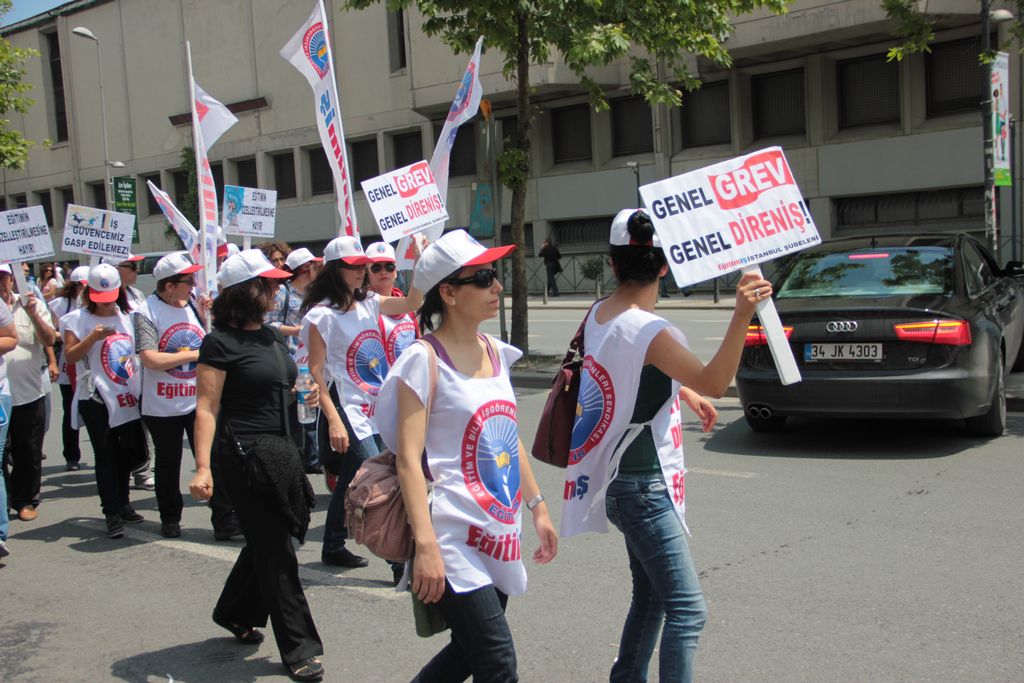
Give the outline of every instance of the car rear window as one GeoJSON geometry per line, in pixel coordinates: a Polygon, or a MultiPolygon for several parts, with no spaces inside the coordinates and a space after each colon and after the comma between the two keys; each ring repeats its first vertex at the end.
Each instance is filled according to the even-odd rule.
{"type": "Polygon", "coordinates": [[[799,255],[778,291],[777,298],[888,296],[924,294],[950,294],[953,288],[953,257],[951,249],[943,247],[896,247],[834,252],[818,252],[799,255]]]}

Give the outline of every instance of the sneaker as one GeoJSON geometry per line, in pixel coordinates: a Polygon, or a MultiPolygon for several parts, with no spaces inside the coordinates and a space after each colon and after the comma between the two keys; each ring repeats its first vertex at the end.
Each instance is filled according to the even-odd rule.
{"type": "Polygon", "coordinates": [[[332,551],[322,550],[321,560],[324,565],[337,566],[349,568],[358,568],[368,566],[368,561],[365,557],[359,556],[353,553],[343,546],[340,550],[332,551]]]}
{"type": "Polygon", "coordinates": [[[239,538],[243,538],[244,534],[240,526],[230,525],[214,531],[214,538],[218,541],[227,541],[239,538]]]}
{"type": "Polygon", "coordinates": [[[132,506],[129,505],[122,508],[120,515],[121,518],[124,523],[135,524],[143,522],[144,518],[141,514],[137,513],[132,506]]]}
{"type": "Polygon", "coordinates": [[[10,551],[5,542],[0,541],[0,558],[6,557],[10,555],[10,551]]]}
{"type": "Polygon", "coordinates": [[[153,476],[148,473],[144,473],[134,476],[134,481],[136,488],[140,488],[149,491],[155,491],[155,481],[153,476]]]}
{"type": "Polygon", "coordinates": [[[115,514],[105,516],[106,521],[107,533],[108,538],[112,539],[121,538],[124,534],[124,529],[123,522],[120,515],[115,514]]]}
{"type": "Polygon", "coordinates": [[[26,521],[26,522],[35,520],[38,516],[35,506],[29,505],[31,506],[26,506],[20,509],[18,513],[18,518],[22,521],[26,521]]]}
{"type": "Polygon", "coordinates": [[[179,523],[175,522],[168,522],[162,524],[160,533],[163,538],[177,538],[181,536],[181,528],[179,523]]]}
{"type": "Polygon", "coordinates": [[[66,471],[78,471],[82,468],[78,462],[68,462],[66,465],[66,471]]]}

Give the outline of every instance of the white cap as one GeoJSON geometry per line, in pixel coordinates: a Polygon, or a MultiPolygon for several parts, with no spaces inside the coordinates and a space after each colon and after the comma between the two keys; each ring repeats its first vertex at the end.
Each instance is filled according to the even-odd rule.
{"type": "Polygon", "coordinates": [[[258,277],[275,278],[289,278],[292,274],[282,270],[276,269],[260,249],[249,249],[227,258],[223,264],[217,277],[219,285],[224,288],[258,277]]]}
{"type": "Polygon", "coordinates": [[[1,272],[13,275],[13,272],[11,268],[10,264],[0,264],[0,272],[1,272]]]}
{"type": "Polygon", "coordinates": [[[308,262],[322,262],[323,258],[314,256],[310,250],[306,248],[300,248],[291,251],[286,259],[286,266],[293,272],[308,262]]]}
{"type": "Polygon", "coordinates": [[[110,264],[102,263],[89,269],[89,274],[87,279],[90,300],[97,303],[109,303],[117,300],[121,283],[121,279],[116,267],[110,264]]]}
{"type": "Polygon", "coordinates": [[[202,266],[193,264],[186,251],[179,251],[170,253],[159,259],[154,267],[153,274],[154,279],[158,281],[178,275],[188,274],[196,272],[202,268],[202,266]]]}
{"type": "Polygon", "coordinates": [[[100,264],[107,264],[115,266],[121,265],[126,263],[142,261],[145,258],[141,255],[137,255],[129,254],[127,257],[123,258],[108,256],[100,258],[100,264]]]}
{"type": "Polygon", "coordinates": [[[75,282],[83,283],[87,283],[90,268],[86,265],[81,265],[72,270],[68,279],[75,282]]]}
{"type": "Polygon", "coordinates": [[[371,260],[366,257],[361,244],[358,238],[350,236],[341,236],[330,241],[325,248],[324,253],[324,261],[328,262],[336,260],[341,260],[351,265],[359,265],[368,263],[371,260]]]}
{"type": "Polygon", "coordinates": [[[385,242],[376,242],[369,245],[366,250],[367,257],[373,262],[396,262],[396,256],[394,248],[389,244],[385,242]]]}
{"type": "MultiPolygon", "coordinates": [[[[240,253],[241,249],[238,244],[233,243],[230,242],[226,243],[226,256],[229,257],[234,255],[240,253]]],[[[220,254],[220,250],[218,247],[218,257],[220,254]]]]}
{"type": "Polygon", "coordinates": [[[505,256],[514,249],[515,245],[487,248],[480,244],[463,229],[450,231],[428,246],[423,252],[414,269],[414,286],[425,294],[443,280],[467,266],[489,264],[505,256]]]}
{"type": "Polygon", "coordinates": [[[640,244],[632,240],[628,231],[628,221],[631,216],[638,211],[643,212],[646,216],[646,211],[642,209],[623,209],[616,215],[611,224],[610,237],[609,241],[611,246],[652,246],[657,248],[661,248],[661,243],[657,232],[654,233],[652,243],[646,244],[640,244]]]}

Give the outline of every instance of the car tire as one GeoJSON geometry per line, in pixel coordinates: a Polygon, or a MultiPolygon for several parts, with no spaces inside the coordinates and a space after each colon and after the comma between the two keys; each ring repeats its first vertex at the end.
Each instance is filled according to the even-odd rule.
{"type": "Polygon", "coordinates": [[[968,433],[978,436],[991,437],[1001,436],[1005,432],[1007,415],[1004,375],[1004,363],[1001,357],[997,368],[996,385],[992,402],[987,412],[981,415],[965,419],[965,425],[968,433]]]}
{"type": "Polygon", "coordinates": [[[1024,371],[1024,339],[1022,342],[1018,350],[1018,352],[1011,368],[1011,372],[1019,372],[1024,371]]]}
{"type": "Polygon", "coordinates": [[[780,431],[783,427],[787,418],[783,416],[774,416],[766,418],[752,416],[745,412],[745,419],[752,430],[756,432],[767,433],[780,431]]]}

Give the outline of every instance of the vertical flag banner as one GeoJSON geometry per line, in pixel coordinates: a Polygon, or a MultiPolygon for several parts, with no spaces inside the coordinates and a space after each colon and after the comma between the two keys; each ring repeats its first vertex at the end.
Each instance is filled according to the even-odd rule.
{"type": "Polygon", "coordinates": [[[997,52],[991,66],[991,74],[992,126],[993,166],[995,186],[1012,186],[1012,174],[1010,164],[1010,142],[1009,138],[1010,114],[1010,102],[1009,55],[1005,52],[997,52]]]}
{"type": "Polygon", "coordinates": [[[208,149],[214,145],[224,133],[234,125],[238,120],[228,108],[205,92],[197,83],[193,82],[196,107],[196,111],[202,130],[204,141],[208,149]]]}
{"type": "Polygon", "coordinates": [[[199,264],[200,256],[200,245],[198,232],[174,204],[169,195],[156,186],[151,181],[147,181],[148,187],[156,202],[183,244],[184,249],[188,251],[195,262],[199,264]]]}
{"type": "Polygon", "coordinates": [[[328,39],[329,31],[322,0],[318,0],[311,16],[280,51],[281,56],[294,66],[307,79],[314,93],[315,116],[322,145],[331,166],[334,182],[341,227],[339,235],[358,236],[358,231],[353,192],[349,176],[349,167],[333,64],[333,58],[328,39]]]}

